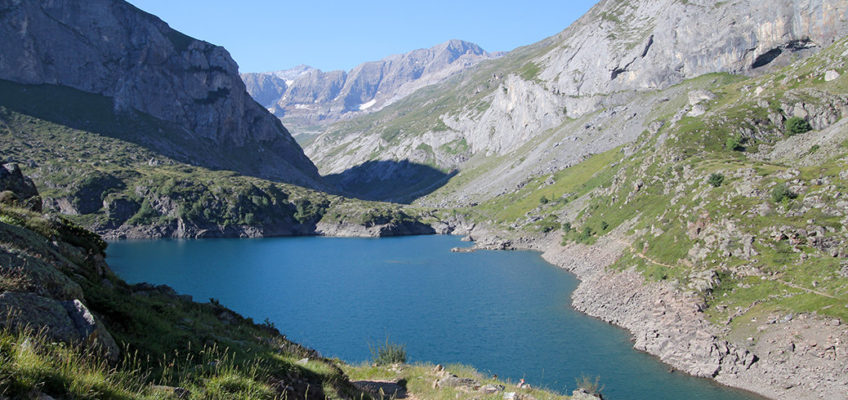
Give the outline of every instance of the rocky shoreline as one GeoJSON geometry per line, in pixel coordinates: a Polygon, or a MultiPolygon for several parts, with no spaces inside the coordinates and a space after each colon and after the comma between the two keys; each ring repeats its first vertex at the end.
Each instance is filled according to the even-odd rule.
{"type": "Polygon", "coordinates": [[[632,335],[635,348],[655,356],[675,369],[694,376],[710,378],[720,383],[773,399],[848,399],[848,327],[836,320],[810,315],[771,316],[746,338],[726,338],[729,329],[709,322],[699,306],[700,300],[668,282],[648,282],[635,270],[616,271],[608,269],[627,249],[626,242],[618,240],[615,232],[601,238],[593,245],[573,244],[561,246],[559,235],[535,236],[516,236],[490,228],[477,226],[467,230],[459,229],[453,233],[465,233],[475,240],[475,247],[481,249],[523,249],[541,251],[545,260],[576,275],[580,282],[572,297],[572,305],[576,310],[628,330],[632,335]]]}

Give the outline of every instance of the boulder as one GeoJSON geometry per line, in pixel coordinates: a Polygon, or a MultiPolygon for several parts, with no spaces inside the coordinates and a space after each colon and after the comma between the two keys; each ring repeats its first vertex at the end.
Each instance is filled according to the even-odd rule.
{"type": "Polygon", "coordinates": [[[473,379],[469,378],[460,378],[455,375],[450,374],[442,378],[437,380],[434,384],[435,387],[440,388],[455,388],[463,390],[472,391],[476,391],[481,387],[480,383],[473,379]]]}
{"type": "Polygon", "coordinates": [[[824,80],[827,82],[830,82],[839,78],[841,76],[840,75],[837,71],[833,70],[827,70],[824,76],[824,80]]]}
{"type": "Polygon", "coordinates": [[[584,389],[577,389],[573,391],[571,399],[574,400],[596,400],[604,398],[599,394],[593,394],[589,392],[584,389]]]}
{"type": "Polygon", "coordinates": [[[52,339],[68,343],[77,343],[96,348],[101,351],[112,361],[117,361],[120,351],[118,345],[104,326],[100,323],[80,300],[60,301],[30,293],[5,292],[0,295],[0,315],[9,315],[2,323],[13,329],[24,329],[43,330],[45,335],[52,339]]]}
{"type": "Polygon", "coordinates": [[[481,387],[480,387],[479,391],[486,394],[492,394],[504,391],[506,387],[502,385],[498,385],[488,384],[481,387]]]}

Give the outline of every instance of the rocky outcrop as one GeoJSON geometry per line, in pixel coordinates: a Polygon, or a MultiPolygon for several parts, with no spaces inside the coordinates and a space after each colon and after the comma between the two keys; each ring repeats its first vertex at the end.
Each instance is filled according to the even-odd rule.
{"type": "Polygon", "coordinates": [[[848,15],[848,2],[841,0],[817,0],[807,1],[779,0],[768,2],[732,2],[718,3],[707,0],[680,2],[671,0],[630,2],[609,0],[601,2],[577,22],[553,39],[565,44],[543,56],[542,63],[545,67],[539,75],[541,79],[552,82],[556,91],[567,96],[587,96],[631,89],[654,89],[666,87],[682,80],[713,72],[744,73],[762,71],[768,66],[789,64],[793,55],[823,48],[848,33],[848,26],[842,22],[848,15]]]}
{"type": "MultiPolygon", "coordinates": [[[[248,91],[256,100],[289,125],[303,127],[319,124],[326,125],[341,120],[377,111],[419,89],[439,82],[484,60],[499,56],[486,52],[475,44],[459,40],[452,40],[428,49],[420,49],[404,54],[391,56],[382,60],[364,63],[348,71],[337,71],[325,72],[311,67],[301,66],[288,70],[265,73],[242,73],[248,91]]],[[[295,135],[302,133],[296,130],[295,135]]]]}
{"type": "Polygon", "coordinates": [[[114,113],[140,112],[172,124],[176,129],[166,137],[148,141],[153,149],[169,156],[203,165],[314,187],[321,187],[317,170],[280,122],[250,98],[238,74],[238,67],[225,49],[194,39],[172,29],[165,23],[121,0],[67,1],[56,0],[47,2],[7,1],[0,4],[0,36],[6,39],[0,45],[0,78],[28,85],[48,85],[68,87],[109,98],[114,113]]]}
{"type": "MultiPolygon", "coordinates": [[[[71,276],[87,275],[97,279],[104,279],[110,272],[104,260],[105,243],[89,233],[85,233],[61,220],[42,220],[34,223],[56,239],[50,240],[9,222],[26,225],[28,219],[41,218],[14,210],[3,210],[3,216],[9,218],[0,222],[0,317],[0,326],[14,330],[27,330],[46,335],[49,339],[87,346],[101,352],[111,361],[117,361],[121,349],[100,321],[86,306],[82,288],[71,276]]],[[[19,199],[40,198],[31,180],[24,177],[16,166],[0,166],[0,185],[19,199]]]]}
{"type": "Polygon", "coordinates": [[[42,207],[42,201],[32,180],[22,174],[21,170],[17,164],[7,164],[5,165],[0,165],[0,203],[20,206],[31,209],[35,211],[41,211],[42,207]]]}
{"type": "Polygon", "coordinates": [[[28,293],[0,292],[0,315],[6,316],[2,323],[8,328],[16,330],[21,329],[31,329],[35,331],[42,329],[45,335],[52,339],[69,343],[89,346],[102,351],[107,358],[112,361],[117,361],[120,351],[116,342],[102,324],[97,320],[80,300],[61,301],[28,293]]]}
{"type": "Polygon", "coordinates": [[[400,222],[391,222],[373,225],[369,224],[358,224],[339,222],[319,222],[315,229],[315,233],[322,236],[345,237],[384,237],[399,236],[422,235],[430,235],[436,233],[435,229],[429,225],[416,221],[402,221],[400,222]]]}

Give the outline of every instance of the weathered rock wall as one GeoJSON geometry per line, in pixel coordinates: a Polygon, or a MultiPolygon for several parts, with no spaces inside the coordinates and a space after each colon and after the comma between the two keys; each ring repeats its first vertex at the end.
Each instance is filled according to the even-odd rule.
{"type": "Polygon", "coordinates": [[[220,167],[309,186],[320,186],[317,170],[280,122],[255,102],[248,94],[238,74],[238,67],[225,49],[187,36],[170,28],[166,23],[120,0],[69,1],[65,0],[35,1],[10,1],[0,2],[0,66],[0,79],[35,85],[45,84],[65,86],[112,98],[115,113],[132,109],[175,124],[183,129],[183,145],[176,149],[155,149],[171,155],[185,154],[190,158],[212,158],[218,152],[220,167]],[[232,155],[238,152],[256,154],[255,162],[247,168],[227,161],[222,148],[232,155]]]}

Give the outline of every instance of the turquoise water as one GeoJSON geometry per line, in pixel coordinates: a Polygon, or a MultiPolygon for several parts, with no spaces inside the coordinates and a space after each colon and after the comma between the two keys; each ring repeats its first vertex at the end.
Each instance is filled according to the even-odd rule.
{"type": "Polygon", "coordinates": [[[572,310],[569,296],[578,283],[573,276],[543,261],[538,253],[481,251],[472,253],[450,253],[450,247],[466,245],[451,235],[378,239],[303,238],[130,241],[109,243],[108,261],[116,273],[129,282],[166,284],[201,301],[214,297],[223,304],[260,322],[268,318],[289,338],[320,351],[323,355],[357,363],[370,358],[369,347],[389,340],[406,345],[410,361],[469,364],[482,371],[515,381],[524,377],[528,383],[570,393],[580,375],[599,376],[607,399],[753,399],[750,395],[695,378],[668,372],[668,368],[650,356],[633,350],[627,332],[572,310]]]}

